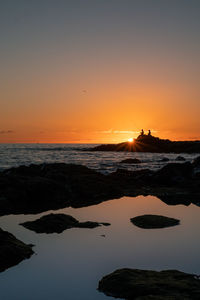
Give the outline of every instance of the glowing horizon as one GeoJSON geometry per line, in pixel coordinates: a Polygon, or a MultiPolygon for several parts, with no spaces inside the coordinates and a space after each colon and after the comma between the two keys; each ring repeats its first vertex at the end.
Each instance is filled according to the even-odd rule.
{"type": "Polygon", "coordinates": [[[200,120],[199,116],[200,102],[199,80],[200,76],[200,2],[193,0],[160,1],[150,0],[119,1],[109,0],[62,1],[52,2],[47,0],[39,1],[12,1],[0,3],[0,22],[1,44],[0,59],[1,63],[0,78],[0,143],[119,143],[137,137],[141,129],[152,130],[152,134],[159,137],[174,140],[200,140],[200,120]]]}

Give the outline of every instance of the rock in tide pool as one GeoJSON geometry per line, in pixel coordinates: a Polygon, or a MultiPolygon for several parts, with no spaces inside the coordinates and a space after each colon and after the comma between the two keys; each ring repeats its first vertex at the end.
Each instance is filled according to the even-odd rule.
{"type": "Polygon", "coordinates": [[[130,300],[136,299],[139,300],[152,299],[179,300],[200,299],[200,281],[198,276],[191,274],[184,273],[177,270],[165,270],[160,272],[148,270],[130,269],[126,268],[117,270],[110,274],[103,277],[99,282],[98,290],[105,293],[108,296],[130,300]]]}
{"type": "Polygon", "coordinates": [[[0,272],[1,272],[12,266],[16,265],[25,259],[30,258],[31,256],[34,252],[32,249],[32,245],[28,245],[17,239],[15,236],[8,232],[1,229],[0,230],[0,272]]]}
{"type": "Polygon", "coordinates": [[[131,164],[138,164],[142,162],[140,160],[135,158],[133,159],[129,158],[131,159],[125,159],[120,162],[120,163],[131,164]]]}
{"type": "Polygon", "coordinates": [[[102,225],[107,226],[111,225],[108,223],[103,223],[88,221],[84,222],[80,222],[72,216],[64,214],[48,214],[34,221],[30,221],[19,224],[26,228],[36,232],[37,233],[60,233],[67,229],[74,228],[94,228],[102,225]]]}
{"type": "Polygon", "coordinates": [[[152,229],[169,227],[177,225],[179,225],[180,221],[178,219],[170,218],[165,216],[157,215],[142,215],[130,219],[133,224],[141,228],[148,229],[152,229]]]}

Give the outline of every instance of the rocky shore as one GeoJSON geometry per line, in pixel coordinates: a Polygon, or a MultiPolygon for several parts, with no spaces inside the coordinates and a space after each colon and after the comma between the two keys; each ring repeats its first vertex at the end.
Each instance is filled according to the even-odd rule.
{"type": "Polygon", "coordinates": [[[159,197],[162,201],[172,205],[181,204],[189,205],[190,203],[199,204],[200,194],[200,156],[192,163],[188,162],[178,163],[169,163],[161,169],[157,171],[152,171],[148,169],[136,171],[131,171],[120,169],[108,175],[101,174],[84,166],[60,163],[23,166],[6,170],[0,173],[0,215],[37,213],[49,210],[54,210],[70,206],[75,207],[80,207],[92,205],[108,200],[119,198],[123,196],[151,195],[159,197]]]}
{"type": "Polygon", "coordinates": [[[132,142],[126,142],[115,144],[103,144],[89,149],[89,151],[115,151],[120,152],[122,151],[127,152],[140,152],[163,153],[200,153],[200,141],[173,141],[166,139],[160,139],[159,137],[155,137],[151,135],[141,135],[132,142]]]}

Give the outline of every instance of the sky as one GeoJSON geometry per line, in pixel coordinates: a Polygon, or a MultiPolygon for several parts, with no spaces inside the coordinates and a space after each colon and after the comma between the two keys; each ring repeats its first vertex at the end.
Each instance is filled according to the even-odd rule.
{"type": "Polygon", "coordinates": [[[33,0],[0,0],[0,143],[112,143],[125,141],[129,138],[137,136],[142,128],[146,131],[150,128],[155,136],[177,140],[193,140],[200,139],[200,19],[200,0],[194,0],[33,0]]]}

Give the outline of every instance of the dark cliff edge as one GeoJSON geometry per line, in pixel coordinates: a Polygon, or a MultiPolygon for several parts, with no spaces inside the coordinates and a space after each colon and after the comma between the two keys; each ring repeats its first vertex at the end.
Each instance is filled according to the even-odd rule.
{"type": "Polygon", "coordinates": [[[200,141],[173,141],[166,139],[160,139],[160,138],[149,135],[140,135],[139,137],[132,142],[125,142],[117,144],[105,144],[99,145],[95,147],[87,149],[87,151],[114,151],[121,152],[119,151],[132,152],[140,152],[163,153],[200,153],[200,141]]]}

